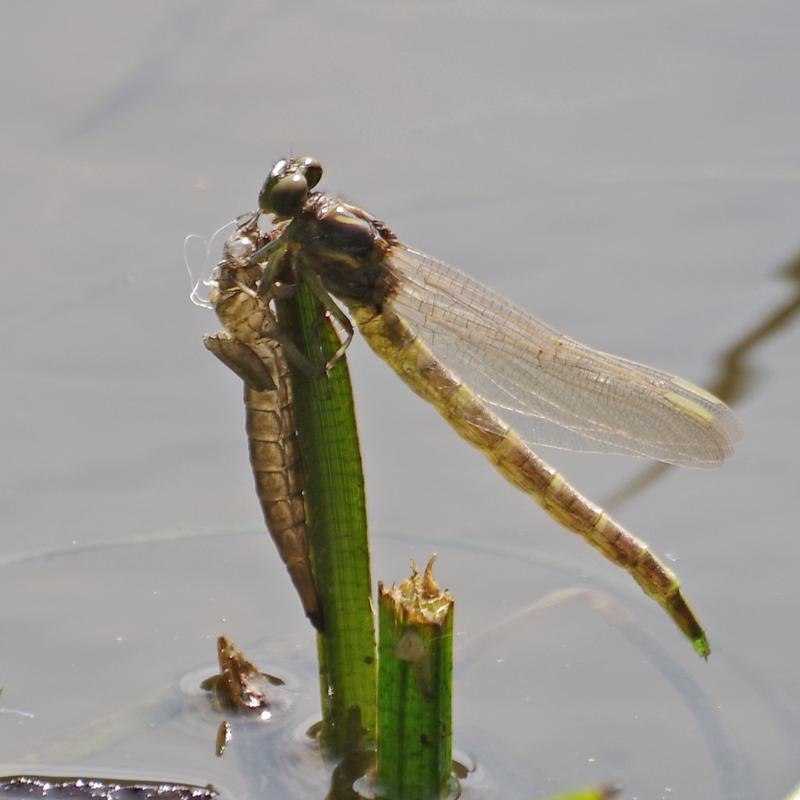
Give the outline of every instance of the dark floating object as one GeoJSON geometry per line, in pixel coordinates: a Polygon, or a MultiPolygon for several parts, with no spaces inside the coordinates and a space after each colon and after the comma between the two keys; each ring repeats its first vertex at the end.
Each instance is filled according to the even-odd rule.
{"type": "Polygon", "coordinates": [[[151,783],[143,781],[55,776],[40,776],[14,775],[0,777],[0,793],[13,797],[47,797],[59,800],[82,798],[104,800],[148,800],[153,797],[162,800],[212,800],[220,795],[211,785],[203,786],[175,783],[151,783]]]}

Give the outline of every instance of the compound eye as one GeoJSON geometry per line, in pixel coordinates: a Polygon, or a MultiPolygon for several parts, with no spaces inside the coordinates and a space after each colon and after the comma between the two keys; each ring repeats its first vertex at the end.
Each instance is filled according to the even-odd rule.
{"type": "Polygon", "coordinates": [[[319,182],[322,176],[323,172],[321,164],[317,159],[311,157],[307,157],[301,160],[301,165],[302,171],[306,178],[309,189],[313,189],[319,182]]]}
{"type": "Polygon", "coordinates": [[[288,159],[282,158],[275,162],[275,163],[270,171],[270,177],[273,177],[277,179],[285,175],[289,164],[288,159]]]}
{"type": "Polygon", "coordinates": [[[262,212],[269,213],[273,211],[270,200],[271,193],[279,180],[285,176],[288,165],[287,159],[279,159],[273,166],[263,184],[259,194],[259,207],[262,212]]]}
{"type": "MultiPolygon", "coordinates": [[[[300,213],[307,199],[309,186],[306,179],[302,174],[294,173],[280,178],[270,190],[268,199],[271,212],[280,217],[293,217],[300,213]]],[[[260,198],[259,203],[262,209],[265,210],[260,198]]]]}

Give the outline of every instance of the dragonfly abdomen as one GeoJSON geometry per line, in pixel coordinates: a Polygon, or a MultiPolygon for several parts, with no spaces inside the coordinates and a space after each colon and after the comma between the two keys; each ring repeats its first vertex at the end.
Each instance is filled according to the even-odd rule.
{"type": "Polygon", "coordinates": [[[508,425],[493,413],[483,401],[442,364],[401,315],[388,303],[379,310],[367,307],[351,307],[360,329],[370,345],[418,395],[432,404],[463,439],[481,451],[507,480],[529,495],[563,526],[580,535],[608,559],[629,572],[643,590],[664,608],[678,626],[692,641],[698,653],[707,657],[709,650],[704,631],[682,594],[678,579],[643,543],[579,493],[556,471],[535,454],[508,425]]]}

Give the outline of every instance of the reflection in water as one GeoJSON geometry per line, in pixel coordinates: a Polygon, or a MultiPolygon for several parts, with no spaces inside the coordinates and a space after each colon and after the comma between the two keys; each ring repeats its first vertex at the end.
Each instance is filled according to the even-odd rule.
{"type": "MultiPolygon", "coordinates": [[[[751,351],[758,345],[780,332],[800,311],[800,252],[780,272],[781,276],[787,278],[791,283],[793,291],[787,301],[772,312],[751,330],[747,332],[718,358],[718,378],[707,387],[710,392],[732,406],[748,394],[755,384],[757,371],[748,360],[751,351]]],[[[672,466],[664,463],[654,463],[644,468],[635,476],[600,504],[607,509],[611,510],[637,495],[660,478],[672,466]]]]}

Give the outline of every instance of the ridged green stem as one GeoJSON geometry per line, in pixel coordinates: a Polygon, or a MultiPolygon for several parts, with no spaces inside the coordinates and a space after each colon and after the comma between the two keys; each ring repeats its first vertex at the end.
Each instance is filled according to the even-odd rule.
{"type": "Polygon", "coordinates": [[[377,780],[378,796],[384,800],[434,800],[455,796],[452,759],[452,686],[453,598],[446,592],[439,592],[428,566],[424,576],[414,575],[399,586],[386,589],[379,585],[379,674],[377,780]]]}
{"type": "MultiPolygon", "coordinates": [[[[376,719],[376,671],[374,617],[371,605],[371,585],[364,483],[349,373],[345,358],[341,358],[332,368],[329,377],[310,378],[292,365],[295,418],[302,460],[312,562],[321,606],[324,631],[317,636],[323,721],[321,739],[326,754],[339,757],[358,748],[374,744],[376,719]]],[[[341,342],[316,298],[302,283],[294,297],[277,303],[279,323],[309,359],[318,362],[320,340],[327,359],[335,353],[341,342]]]]}

